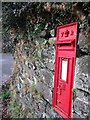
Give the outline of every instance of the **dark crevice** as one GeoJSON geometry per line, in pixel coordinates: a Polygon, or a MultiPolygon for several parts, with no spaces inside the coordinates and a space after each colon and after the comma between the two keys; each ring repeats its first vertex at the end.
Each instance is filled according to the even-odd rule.
{"type": "Polygon", "coordinates": [[[76,56],[77,57],[81,57],[87,55],[89,55],[89,53],[85,51],[82,51],[79,46],[80,45],[77,45],[76,56]]]}

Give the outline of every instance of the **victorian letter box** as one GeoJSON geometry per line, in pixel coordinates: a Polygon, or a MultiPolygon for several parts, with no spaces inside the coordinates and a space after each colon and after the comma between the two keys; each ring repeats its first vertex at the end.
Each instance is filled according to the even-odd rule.
{"type": "Polygon", "coordinates": [[[54,109],[55,110],[64,118],[71,118],[72,116],[72,105],[73,91],[74,75],[75,64],[76,54],[76,49],[77,35],[77,31],[78,23],[76,22],[62,26],[60,26],[57,28],[57,32],[56,49],[56,55],[55,66],[54,83],[54,88],[53,101],[53,105],[52,105],[54,109]]]}

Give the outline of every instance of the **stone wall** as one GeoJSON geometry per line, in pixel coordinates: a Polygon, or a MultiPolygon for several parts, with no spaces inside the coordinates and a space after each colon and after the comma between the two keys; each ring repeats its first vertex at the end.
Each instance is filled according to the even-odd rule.
{"type": "MultiPolygon", "coordinates": [[[[52,38],[47,41],[44,39],[37,38],[36,40],[24,42],[22,39],[21,42],[17,44],[14,56],[15,60],[13,73],[12,80],[11,90],[13,90],[13,86],[12,88],[13,84],[15,89],[17,91],[16,93],[18,97],[20,102],[22,103],[21,107],[23,110],[23,106],[27,108],[28,106],[29,110],[29,117],[28,115],[25,117],[40,118],[60,118],[60,115],[55,112],[52,108],[52,99],[54,83],[54,73],[55,53],[55,38],[52,38]]],[[[75,83],[75,90],[76,94],[75,98],[73,102],[73,117],[76,118],[87,118],[89,110],[89,103],[88,98],[90,94],[89,87],[88,65],[88,55],[84,55],[86,56],[81,56],[76,59],[76,64],[75,83]]]]}
{"type": "Polygon", "coordinates": [[[79,36],[78,43],[80,48],[83,52],[82,53],[76,60],[76,65],[75,80],[76,96],[76,98],[74,102],[74,112],[80,116],[82,118],[86,118],[90,117],[89,115],[90,109],[89,103],[90,91],[90,82],[89,67],[89,61],[90,57],[87,51],[90,51],[88,45],[89,47],[90,33],[86,38],[85,36],[80,34],[79,36]],[[85,53],[86,51],[86,55],[85,53]]]}
{"type": "MultiPolygon", "coordinates": [[[[19,95],[17,95],[22,103],[26,105],[29,109],[31,114],[30,117],[39,118],[60,118],[60,117],[52,108],[52,97],[54,78],[53,80],[54,69],[55,51],[55,46],[51,45],[48,47],[47,43],[43,44],[43,46],[40,46],[41,43],[37,45],[37,43],[33,43],[31,46],[31,43],[27,44],[22,41],[18,44],[16,48],[14,56],[15,60],[13,73],[12,80],[12,86],[14,85],[14,87],[11,87],[11,90],[13,90],[13,88],[15,88],[18,94],[19,95]],[[29,48],[29,52],[28,50],[29,48]]],[[[34,41],[37,42],[37,41],[38,40],[34,41]]],[[[44,40],[43,42],[45,42],[44,40]]]]}
{"type": "Polygon", "coordinates": [[[89,78],[90,80],[88,73],[88,56],[83,56],[79,58],[77,58],[76,63],[76,67],[75,82],[76,94],[76,98],[74,102],[74,112],[80,116],[82,118],[87,118],[90,110],[89,105],[89,97],[90,93],[89,82],[89,78]]]}

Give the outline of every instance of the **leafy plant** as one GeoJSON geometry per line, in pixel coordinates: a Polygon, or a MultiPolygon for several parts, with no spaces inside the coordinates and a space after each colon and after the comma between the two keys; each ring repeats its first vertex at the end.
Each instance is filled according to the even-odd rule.
{"type": "Polygon", "coordinates": [[[7,91],[2,92],[1,98],[4,99],[6,99],[10,97],[10,91],[7,90],[7,91]]]}
{"type": "Polygon", "coordinates": [[[77,96],[77,89],[75,87],[73,90],[73,99],[74,101],[77,96]]]}
{"type": "MultiPolygon", "coordinates": [[[[19,41],[19,39],[22,33],[22,39],[23,37],[26,41],[31,37],[29,36],[37,37],[38,34],[43,30],[44,30],[48,33],[49,33],[51,29],[57,29],[55,28],[59,25],[63,25],[71,22],[78,21],[79,21],[78,16],[74,13],[76,13],[78,7],[78,10],[83,12],[83,10],[85,15],[86,15],[90,13],[90,2],[81,2],[83,3],[77,2],[56,2],[58,3],[50,2],[3,2],[2,5],[2,13],[3,11],[2,18],[2,25],[3,29],[2,29],[4,34],[7,35],[8,32],[13,28],[14,28],[14,32],[13,33],[16,37],[13,39],[15,40],[7,39],[7,41],[12,41],[11,46],[8,47],[12,50],[15,43],[15,41],[19,41]]],[[[4,51],[7,47],[5,43],[4,51]]],[[[44,38],[47,39],[48,37],[44,38]]],[[[6,43],[5,39],[4,42],[6,43]]]]}
{"type": "Polygon", "coordinates": [[[19,118],[20,112],[20,108],[19,104],[14,97],[13,100],[10,101],[10,105],[8,107],[8,111],[11,118],[19,118]]]}

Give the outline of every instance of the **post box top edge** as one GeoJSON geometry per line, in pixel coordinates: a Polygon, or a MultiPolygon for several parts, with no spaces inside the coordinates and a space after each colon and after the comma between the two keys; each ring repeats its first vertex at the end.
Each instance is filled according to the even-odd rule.
{"type": "Polygon", "coordinates": [[[78,22],[74,22],[60,26],[57,27],[57,29],[58,29],[71,26],[74,25],[78,26],[78,22]]]}

